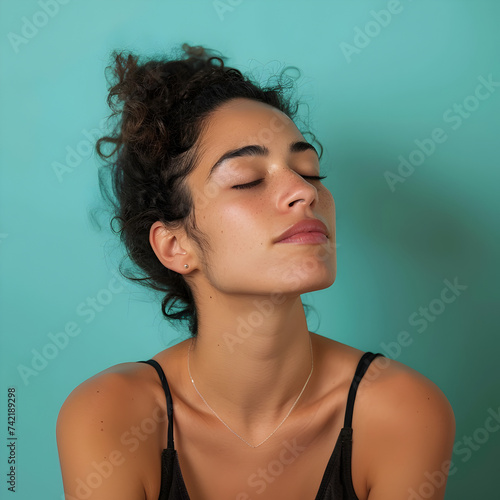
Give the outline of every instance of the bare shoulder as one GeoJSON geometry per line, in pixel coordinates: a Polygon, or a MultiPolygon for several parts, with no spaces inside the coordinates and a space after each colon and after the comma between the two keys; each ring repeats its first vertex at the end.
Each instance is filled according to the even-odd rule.
{"type": "MultiPolygon", "coordinates": [[[[452,408],[448,400],[440,388],[428,378],[414,369],[402,363],[384,356],[377,356],[371,362],[362,378],[357,391],[355,407],[358,414],[364,413],[364,407],[369,408],[370,418],[380,420],[381,424],[394,420],[398,422],[403,412],[407,412],[415,418],[419,418],[420,413],[424,411],[432,411],[449,418],[453,416],[452,408]]],[[[364,351],[319,335],[315,335],[315,343],[322,356],[330,357],[328,364],[345,373],[346,379],[351,380],[364,351]]]]}
{"type": "Polygon", "coordinates": [[[455,418],[451,404],[441,389],[427,377],[403,363],[384,357],[378,357],[373,360],[360,384],[356,401],[353,422],[353,427],[359,439],[363,444],[363,459],[366,465],[368,487],[370,491],[369,500],[400,498],[412,494],[411,489],[418,491],[431,475],[443,477],[434,487],[432,499],[439,499],[443,497],[455,434],[455,418]]]}
{"type": "Polygon", "coordinates": [[[58,419],[58,423],[64,419],[74,414],[95,415],[101,414],[109,417],[123,415],[125,409],[127,415],[133,416],[136,412],[140,412],[143,402],[152,398],[145,389],[145,385],[151,384],[151,379],[149,371],[145,371],[143,363],[129,362],[131,363],[121,363],[110,367],[100,372],[81,383],[69,394],[61,408],[58,419]]]}
{"type": "MultiPolygon", "coordinates": [[[[422,487],[428,499],[441,500],[444,495],[455,435],[455,419],[452,407],[442,390],[431,380],[416,370],[398,361],[382,356],[377,356],[371,361],[358,386],[354,405],[352,425],[353,431],[352,465],[355,482],[363,498],[370,500],[394,500],[402,498],[419,498],[422,487]],[[434,484],[429,483],[429,477],[433,478],[434,484]]],[[[318,350],[330,366],[335,366],[336,373],[347,388],[364,351],[320,336],[315,338],[318,350]]]]}
{"type": "Polygon", "coordinates": [[[359,386],[357,402],[361,406],[370,407],[370,419],[383,429],[390,428],[392,432],[403,432],[410,427],[414,432],[425,429],[432,432],[432,428],[442,424],[450,425],[454,420],[454,414],[450,403],[441,389],[431,380],[416,370],[400,362],[383,356],[375,358],[368,368],[359,386]]]}
{"type": "Polygon", "coordinates": [[[155,462],[161,451],[161,435],[166,419],[164,396],[154,369],[143,363],[121,363],[105,370],[82,382],[69,394],[59,412],[56,428],[57,442],[64,487],[67,496],[79,498],[90,496],[95,499],[115,497],[119,491],[120,498],[137,500],[146,498],[145,480],[148,468],[154,462],[159,472],[160,464],[155,462]]]}

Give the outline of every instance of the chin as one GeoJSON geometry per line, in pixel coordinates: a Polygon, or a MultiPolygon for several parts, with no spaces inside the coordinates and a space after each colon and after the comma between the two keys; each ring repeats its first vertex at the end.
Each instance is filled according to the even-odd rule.
{"type": "Polygon", "coordinates": [[[328,288],[335,282],[336,276],[336,270],[325,269],[320,272],[310,273],[308,275],[303,271],[301,275],[299,274],[299,270],[294,274],[290,275],[286,281],[288,290],[297,292],[300,294],[307,293],[328,288]]]}
{"type": "Polygon", "coordinates": [[[335,273],[332,278],[327,280],[323,279],[322,278],[321,282],[316,285],[313,289],[309,290],[310,291],[322,290],[328,288],[334,284],[336,277],[335,273]]]}

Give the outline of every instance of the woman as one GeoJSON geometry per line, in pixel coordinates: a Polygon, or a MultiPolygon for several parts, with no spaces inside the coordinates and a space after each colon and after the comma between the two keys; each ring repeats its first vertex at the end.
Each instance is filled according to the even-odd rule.
{"type": "Polygon", "coordinates": [[[115,54],[114,83],[107,100],[120,122],[112,135],[98,140],[98,153],[110,161],[100,180],[111,178],[121,235],[130,257],[143,274],[134,278],[165,294],[161,307],[168,320],[188,322],[191,337],[159,353],[149,361],[117,364],[79,385],[65,401],[58,418],[57,437],[66,498],[141,500],[349,499],[398,500],[405,498],[443,498],[455,431],[454,414],[445,396],[430,380],[395,360],[364,352],[309,331],[300,295],[332,286],[336,275],[334,198],[321,181],[318,151],[305,140],[293,121],[295,112],[283,85],[262,89],[201,47],[182,46],[185,52],[172,61],[153,60],[141,65],[133,55],[115,54]],[[115,147],[105,155],[102,148],[106,143],[115,147]]]}

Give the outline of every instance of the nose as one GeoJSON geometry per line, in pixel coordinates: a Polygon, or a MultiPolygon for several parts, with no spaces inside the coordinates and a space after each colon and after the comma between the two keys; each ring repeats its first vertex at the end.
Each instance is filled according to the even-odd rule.
{"type": "Polygon", "coordinates": [[[312,184],[315,182],[321,182],[306,179],[298,173],[291,170],[288,170],[278,181],[281,187],[278,203],[281,209],[286,211],[290,207],[302,204],[306,207],[311,207],[313,208],[318,201],[318,189],[312,184]]]}

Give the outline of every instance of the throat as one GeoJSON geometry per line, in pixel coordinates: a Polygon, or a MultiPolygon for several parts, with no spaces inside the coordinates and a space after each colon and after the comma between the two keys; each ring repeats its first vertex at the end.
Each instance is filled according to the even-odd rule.
{"type": "Polygon", "coordinates": [[[206,407],[200,411],[209,412],[245,444],[251,447],[258,447],[274,435],[284,424],[301,401],[310,383],[314,370],[314,352],[311,338],[307,335],[294,351],[274,359],[246,360],[241,362],[238,369],[233,360],[224,367],[222,362],[210,362],[211,371],[207,371],[208,365],[202,362],[199,346],[194,342],[190,343],[187,353],[188,374],[199,405],[206,407]],[[253,369],[248,368],[251,363],[253,369]]]}

